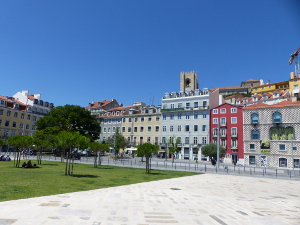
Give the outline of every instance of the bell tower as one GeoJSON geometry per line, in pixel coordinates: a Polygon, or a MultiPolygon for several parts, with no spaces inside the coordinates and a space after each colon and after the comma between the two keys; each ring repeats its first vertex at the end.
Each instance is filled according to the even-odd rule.
{"type": "Polygon", "coordinates": [[[193,91],[199,88],[198,85],[198,80],[197,73],[194,71],[190,71],[192,72],[181,72],[180,75],[180,91],[183,92],[193,91]]]}

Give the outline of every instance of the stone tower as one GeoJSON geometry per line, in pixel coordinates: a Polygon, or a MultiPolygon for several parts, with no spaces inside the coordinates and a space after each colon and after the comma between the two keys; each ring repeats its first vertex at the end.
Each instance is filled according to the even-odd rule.
{"type": "Polygon", "coordinates": [[[198,80],[197,73],[194,71],[190,71],[192,72],[181,72],[180,75],[180,90],[181,92],[185,92],[195,90],[199,88],[198,85],[198,80]]]}

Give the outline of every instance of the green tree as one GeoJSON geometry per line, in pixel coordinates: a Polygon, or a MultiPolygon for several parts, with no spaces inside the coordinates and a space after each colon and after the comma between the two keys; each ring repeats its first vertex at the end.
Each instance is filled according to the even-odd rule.
{"type": "Polygon", "coordinates": [[[0,146],[2,150],[2,146],[6,145],[7,143],[4,139],[0,139],[0,146]]]}
{"type": "Polygon", "coordinates": [[[94,167],[97,167],[97,165],[101,165],[101,157],[100,159],[101,151],[103,151],[107,152],[111,149],[109,149],[109,145],[107,144],[95,142],[91,142],[89,145],[89,148],[95,152],[94,163],[94,167]],[[97,156],[98,158],[98,164],[97,161],[97,156]]]}
{"type": "Polygon", "coordinates": [[[108,138],[107,141],[108,145],[112,147],[114,147],[115,150],[114,151],[115,159],[117,159],[117,155],[118,155],[121,148],[124,149],[128,144],[127,140],[125,138],[119,131],[119,129],[117,129],[114,135],[108,138]]]}
{"type": "MultiPolygon", "coordinates": [[[[214,157],[216,160],[217,158],[217,145],[215,143],[211,143],[202,147],[202,154],[211,157],[209,158],[214,157]]],[[[219,146],[219,156],[220,158],[225,156],[226,152],[225,148],[223,146],[219,146]]]]}
{"type": "Polygon", "coordinates": [[[48,132],[50,131],[54,132],[58,130],[61,131],[78,132],[82,135],[88,137],[92,141],[97,140],[99,137],[100,124],[96,121],[95,117],[91,115],[89,111],[85,110],[83,107],[72,105],[66,105],[64,106],[59,106],[56,108],[51,110],[48,115],[38,120],[36,124],[38,130],[44,130],[48,128],[48,132]],[[53,129],[49,129],[50,126],[53,129]]]}
{"type": "Polygon", "coordinates": [[[21,154],[20,154],[22,149],[23,150],[26,148],[32,147],[33,143],[33,139],[31,136],[15,135],[16,136],[9,137],[7,141],[8,141],[8,144],[16,148],[16,150],[14,160],[14,165],[15,167],[19,167],[20,163],[21,154]]]}
{"type": "Polygon", "coordinates": [[[145,156],[146,160],[146,173],[151,173],[151,169],[150,158],[152,155],[153,154],[157,154],[159,146],[149,143],[145,143],[140,145],[137,147],[137,154],[140,155],[145,156]]]}
{"type": "Polygon", "coordinates": [[[62,149],[62,153],[61,157],[66,156],[66,162],[65,175],[72,175],[73,173],[73,165],[74,159],[72,156],[72,149],[78,147],[76,148],[80,148],[84,149],[88,147],[89,139],[79,134],[79,132],[75,132],[61,131],[56,137],[57,142],[57,146],[61,149],[62,149]],[[70,150],[67,152],[68,148],[70,150]]]}
{"type": "Polygon", "coordinates": [[[175,138],[174,136],[172,137],[170,137],[169,142],[169,153],[172,154],[173,158],[172,156],[172,162],[174,162],[175,157],[175,153],[176,154],[180,151],[180,147],[179,149],[178,144],[180,143],[180,139],[179,137],[175,138]]]}

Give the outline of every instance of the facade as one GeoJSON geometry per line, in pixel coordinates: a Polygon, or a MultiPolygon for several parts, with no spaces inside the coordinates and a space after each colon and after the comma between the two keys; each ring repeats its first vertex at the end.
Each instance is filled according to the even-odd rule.
{"type": "Polygon", "coordinates": [[[299,162],[300,158],[300,125],[299,121],[300,109],[300,102],[292,102],[284,101],[274,105],[269,105],[262,103],[251,105],[243,109],[244,111],[244,143],[245,165],[251,165],[259,167],[286,168],[299,168],[300,166],[299,162]]]}
{"type": "Polygon", "coordinates": [[[230,87],[217,87],[210,90],[217,90],[217,89],[219,90],[219,94],[222,95],[228,95],[236,93],[241,93],[246,94],[250,93],[248,92],[248,88],[246,87],[232,86],[228,86],[230,87]]]}
{"type": "Polygon", "coordinates": [[[224,162],[228,163],[233,162],[239,164],[244,164],[244,148],[243,137],[243,109],[242,111],[243,106],[239,106],[226,103],[218,106],[210,110],[210,142],[218,144],[222,146],[226,149],[226,154],[224,158],[224,162]]]}
{"type": "Polygon", "coordinates": [[[161,127],[161,140],[160,145],[161,151],[168,151],[169,140],[172,136],[175,139],[180,138],[180,152],[176,157],[181,159],[198,158],[198,154],[201,154],[201,146],[208,144],[209,140],[209,108],[212,107],[212,101],[218,106],[219,96],[218,91],[213,92],[204,87],[203,91],[198,89],[198,78],[196,72],[180,73],[180,92],[178,93],[174,92],[165,94],[162,100],[162,107],[161,112],[162,116],[161,127]]]}
{"type": "Polygon", "coordinates": [[[11,136],[18,135],[24,135],[31,136],[36,129],[35,124],[40,118],[48,114],[53,107],[52,103],[45,102],[40,99],[41,95],[29,95],[27,91],[22,91],[14,95],[14,97],[8,97],[0,96],[0,136],[2,139],[6,139],[11,136]]]}
{"type": "Polygon", "coordinates": [[[118,103],[115,99],[111,99],[113,100],[103,100],[99,102],[97,102],[89,103],[89,104],[85,109],[91,112],[91,115],[96,115],[94,116],[100,117],[104,116],[104,115],[107,111],[108,110],[113,108],[122,107],[123,105],[118,103]]]}
{"type": "Polygon", "coordinates": [[[248,92],[250,93],[254,87],[255,87],[259,86],[263,84],[263,80],[258,80],[250,79],[246,81],[244,81],[241,83],[241,87],[248,88],[248,92]]]}

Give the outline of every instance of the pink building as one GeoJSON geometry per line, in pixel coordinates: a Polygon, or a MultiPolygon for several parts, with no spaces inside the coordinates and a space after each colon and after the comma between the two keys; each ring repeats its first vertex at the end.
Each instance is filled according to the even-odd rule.
{"type": "Polygon", "coordinates": [[[217,143],[219,137],[219,145],[223,146],[226,150],[226,154],[223,162],[234,162],[238,164],[244,164],[244,154],[243,131],[243,106],[234,105],[227,103],[218,106],[210,110],[210,143],[217,143]]]}

